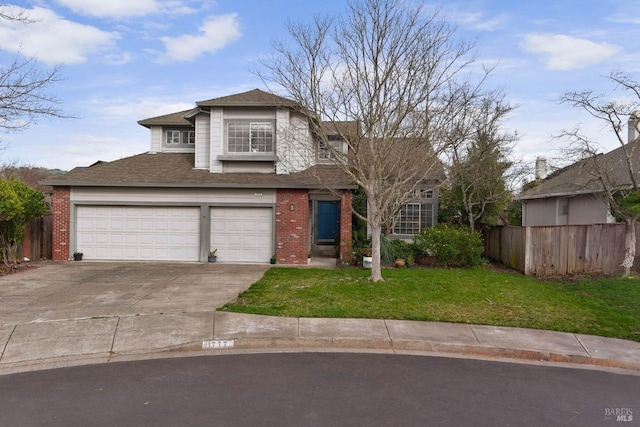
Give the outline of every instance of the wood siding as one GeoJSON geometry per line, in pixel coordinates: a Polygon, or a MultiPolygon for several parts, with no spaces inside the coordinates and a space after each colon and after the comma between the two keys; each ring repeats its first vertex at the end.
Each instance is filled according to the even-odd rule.
{"type": "Polygon", "coordinates": [[[218,173],[222,172],[222,162],[216,156],[224,154],[224,150],[223,141],[224,137],[222,116],[224,111],[220,108],[212,108],[210,112],[210,151],[209,170],[213,173],[218,173]]]}
{"type": "Polygon", "coordinates": [[[163,128],[160,126],[151,126],[150,133],[150,152],[162,152],[163,145],[162,140],[163,142],[163,128]]]}
{"type": "Polygon", "coordinates": [[[210,123],[210,118],[208,114],[203,113],[196,116],[196,141],[195,164],[195,168],[200,169],[209,169],[210,151],[211,144],[210,143],[211,134],[210,123]]]}

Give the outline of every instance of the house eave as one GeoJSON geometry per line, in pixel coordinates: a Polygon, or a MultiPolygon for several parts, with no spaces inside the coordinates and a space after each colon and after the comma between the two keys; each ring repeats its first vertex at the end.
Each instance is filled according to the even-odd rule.
{"type": "MultiPolygon", "coordinates": [[[[115,187],[122,188],[126,187],[135,188],[216,188],[239,189],[254,188],[277,189],[310,189],[314,190],[321,189],[325,189],[328,187],[318,184],[294,184],[258,183],[240,183],[236,184],[232,183],[168,183],[154,182],[148,183],[144,182],[136,183],[93,182],[77,181],[72,181],[63,183],[58,182],[42,181],[40,185],[50,185],[54,187],[115,187]]],[[[331,189],[340,190],[354,190],[359,187],[355,185],[330,186],[331,189]]]]}
{"type": "Polygon", "coordinates": [[[598,193],[598,191],[590,190],[582,190],[584,191],[563,192],[551,193],[547,193],[539,195],[525,196],[517,195],[513,198],[516,200],[526,201],[527,200],[537,200],[550,198],[563,197],[572,197],[582,195],[586,195],[598,193]]]}

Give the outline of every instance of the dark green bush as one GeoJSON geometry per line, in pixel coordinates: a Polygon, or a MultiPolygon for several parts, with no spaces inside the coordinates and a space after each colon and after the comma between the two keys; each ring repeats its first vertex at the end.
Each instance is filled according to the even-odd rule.
{"type": "Polygon", "coordinates": [[[411,255],[412,251],[409,244],[402,240],[396,239],[392,239],[381,235],[381,260],[383,264],[392,264],[396,259],[400,258],[405,260],[411,255]]]}
{"type": "Polygon", "coordinates": [[[414,247],[418,256],[435,256],[441,265],[455,267],[465,267],[474,266],[480,264],[483,251],[483,242],[480,234],[476,232],[471,232],[465,228],[440,223],[435,226],[424,230],[414,237],[413,242],[414,247]]]}

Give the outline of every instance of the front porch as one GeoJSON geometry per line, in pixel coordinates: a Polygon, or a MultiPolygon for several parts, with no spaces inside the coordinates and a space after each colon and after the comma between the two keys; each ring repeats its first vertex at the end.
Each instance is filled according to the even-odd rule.
{"type": "Polygon", "coordinates": [[[352,233],[351,212],[352,193],[346,189],[338,195],[324,191],[294,190],[278,190],[277,197],[276,220],[276,248],[275,253],[278,264],[308,265],[308,256],[326,258],[337,259],[348,261],[351,256],[351,237],[352,233]]]}

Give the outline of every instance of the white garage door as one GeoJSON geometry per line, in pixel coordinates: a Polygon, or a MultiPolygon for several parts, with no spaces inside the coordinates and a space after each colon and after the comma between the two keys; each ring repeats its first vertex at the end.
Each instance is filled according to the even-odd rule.
{"type": "Polygon", "coordinates": [[[79,206],[77,210],[77,249],[84,254],[84,259],[109,260],[156,260],[179,261],[199,261],[199,208],[167,207],[141,207],[79,206]]]}
{"type": "Polygon", "coordinates": [[[219,261],[240,262],[268,262],[272,254],[273,230],[272,208],[211,208],[211,234],[210,238],[211,248],[218,248],[217,256],[219,261]]]}

